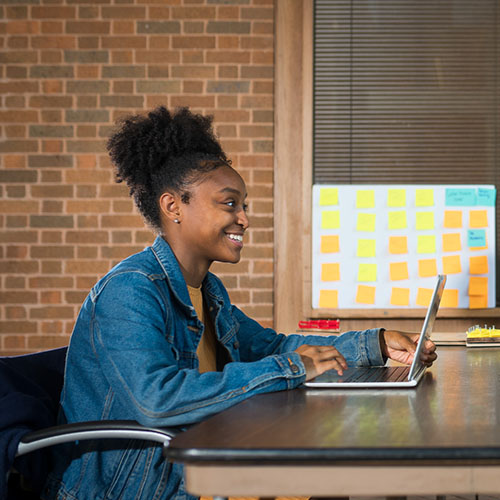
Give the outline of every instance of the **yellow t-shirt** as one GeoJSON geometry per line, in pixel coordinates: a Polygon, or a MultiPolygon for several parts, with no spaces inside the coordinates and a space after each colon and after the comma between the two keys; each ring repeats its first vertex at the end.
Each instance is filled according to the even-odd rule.
{"type": "Polygon", "coordinates": [[[200,373],[211,371],[217,371],[216,352],[217,341],[213,323],[209,316],[205,314],[205,310],[203,296],[201,290],[201,286],[198,288],[190,287],[188,284],[188,291],[197,315],[201,322],[204,324],[205,328],[196,351],[199,362],[199,369],[200,373]]]}

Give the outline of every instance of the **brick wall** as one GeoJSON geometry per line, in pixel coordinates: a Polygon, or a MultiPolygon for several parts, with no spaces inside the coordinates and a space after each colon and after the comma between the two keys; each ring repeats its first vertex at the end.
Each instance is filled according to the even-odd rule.
{"type": "Polygon", "coordinates": [[[213,114],[216,128],[227,153],[246,181],[249,192],[251,229],[241,262],[237,265],[215,264],[212,269],[222,277],[234,302],[267,327],[272,324],[273,244],[272,196],[273,104],[273,0],[5,0],[0,3],[0,103],[0,237],[0,354],[22,353],[66,344],[78,311],[91,285],[115,263],[152,242],[153,236],[135,210],[124,186],[115,184],[104,143],[117,118],[125,114],[143,112],[159,104],[173,107],[186,105],[198,112],[213,114]]]}

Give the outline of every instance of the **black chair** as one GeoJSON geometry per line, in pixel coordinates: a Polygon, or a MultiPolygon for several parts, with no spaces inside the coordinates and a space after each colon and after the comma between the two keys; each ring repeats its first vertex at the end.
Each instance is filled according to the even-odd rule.
{"type": "Polygon", "coordinates": [[[60,394],[62,389],[67,347],[20,356],[0,357],[0,498],[12,500],[38,499],[50,467],[50,455],[48,447],[63,443],[92,439],[137,439],[150,442],[155,446],[168,446],[170,440],[175,435],[175,431],[168,429],[147,428],[134,421],[100,421],[61,425],[56,425],[60,394]]]}

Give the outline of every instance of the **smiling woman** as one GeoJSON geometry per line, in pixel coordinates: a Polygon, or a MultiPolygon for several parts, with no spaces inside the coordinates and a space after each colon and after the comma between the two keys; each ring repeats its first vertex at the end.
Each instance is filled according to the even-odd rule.
{"type": "MultiPolygon", "coordinates": [[[[294,388],[329,369],[344,370],[348,364],[383,364],[386,356],[398,351],[414,352],[414,338],[379,328],[332,337],[284,335],[261,326],[232,304],[222,282],[208,270],[213,262],[238,263],[248,224],[245,183],[224,153],[212,130],[211,119],[183,109],[173,113],[161,107],[144,116],[133,116],[124,120],[108,142],[108,148],[119,182],[124,181],[144,218],[158,236],[153,245],[119,263],[94,286],[81,308],[69,345],[59,417],[61,423],[106,419],[134,420],[151,427],[184,426],[194,423],[256,394],[294,388]]],[[[75,498],[86,500],[120,498],[124,500],[194,498],[185,491],[181,465],[164,461],[161,448],[138,448],[131,443],[111,449],[96,442],[57,451],[44,495],[44,499],[75,498]]],[[[425,356],[427,364],[434,360],[433,346],[429,345],[425,356]]]]}

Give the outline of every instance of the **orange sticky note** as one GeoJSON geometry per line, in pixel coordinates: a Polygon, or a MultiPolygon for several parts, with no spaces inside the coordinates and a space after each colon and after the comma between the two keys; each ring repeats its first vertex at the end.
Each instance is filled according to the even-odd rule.
{"type": "Polygon", "coordinates": [[[407,262],[396,262],[394,263],[390,263],[390,278],[392,281],[399,280],[404,280],[409,279],[408,265],[407,262]]]}
{"type": "Polygon", "coordinates": [[[406,288],[392,288],[391,297],[391,305],[402,306],[408,306],[409,302],[410,290],[406,288]]]}
{"type": "Polygon", "coordinates": [[[454,255],[450,256],[443,256],[442,260],[443,264],[443,274],[456,274],[461,273],[461,261],[459,255],[454,255]]]}
{"type": "Polygon", "coordinates": [[[486,295],[481,295],[483,296],[470,296],[469,299],[469,308],[472,309],[487,308],[488,306],[488,299],[486,295]]]}
{"type": "Polygon", "coordinates": [[[394,254],[408,254],[408,245],[406,236],[389,236],[389,253],[394,254]]]}
{"type": "Polygon", "coordinates": [[[488,223],[487,212],[486,210],[471,210],[469,214],[469,224],[470,228],[483,228],[488,227],[488,223]]]}
{"type": "Polygon", "coordinates": [[[460,233],[445,233],[442,235],[443,251],[446,252],[454,252],[461,251],[461,237],[460,233]]]}
{"type": "Polygon", "coordinates": [[[427,307],[429,306],[432,297],[433,289],[418,288],[417,293],[416,303],[418,306],[427,307]]]}
{"type": "Polygon", "coordinates": [[[419,277],[431,277],[437,275],[437,264],[436,259],[423,259],[418,261],[419,277]]]}
{"type": "Polygon", "coordinates": [[[320,290],[319,303],[319,308],[338,308],[338,290],[320,290]]]}
{"type": "Polygon", "coordinates": [[[340,267],[339,263],[329,263],[325,264],[322,264],[321,279],[323,281],[336,281],[340,280],[340,267]]]}
{"type": "Polygon", "coordinates": [[[444,215],[444,228],[462,228],[462,211],[458,210],[445,210],[444,215]]]}
{"type": "Polygon", "coordinates": [[[488,295],[488,277],[481,277],[475,276],[469,278],[469,296],[474,296],[488,295]]]}
{"type": "Polygon", "coordinates": [[[475,257],[469,257],[469,273],[474,275],[479,274],[488,274],[488,260],[487,256],[479,256],[475,257]]]}
{"type": "Polygon", "coordinates": [[[445,289],[442,296],[441,305],[443,307],[458,307],[458,290],[456,289],[445,289]]]}
{"type": "Polygon", "coordinates": [[[339,242],[339,235],[328,235],[326,236],[322,236],[321,238],[320,253],[337,253],[340,251],[339,242]]]}
{"type": "Polygon", "coordinates": [[[356,297],[356,302],[363,304],[375,304],[375,294],[376,288],[372,286],[362,285],[358,285],[356,297]]]}

